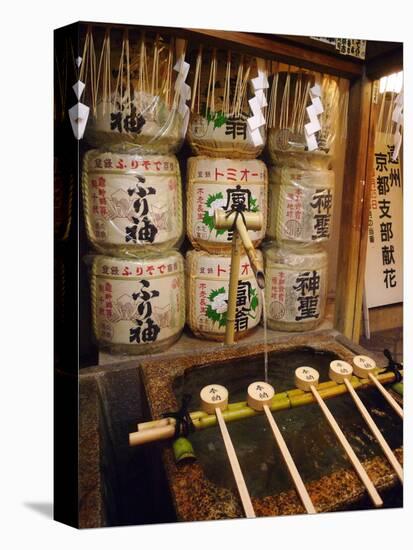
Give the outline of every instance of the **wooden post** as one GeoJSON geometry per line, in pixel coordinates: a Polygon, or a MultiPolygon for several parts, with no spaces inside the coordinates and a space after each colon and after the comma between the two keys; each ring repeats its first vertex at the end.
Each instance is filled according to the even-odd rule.
{"type": "Polygon", "coordinates": [[[339,245],[339,256],[340,260],[337,279],[335,302],[335,328],[351,340],[358,342],[360,336],[362,313],[362,302],[366,257],[371,184],[374,173],[374,149],[375,123],[377,107],[373,102],[373,82],[364,76],[351,83],[350,89],[348,135],[342,204],[340,240],[339,245]]]}

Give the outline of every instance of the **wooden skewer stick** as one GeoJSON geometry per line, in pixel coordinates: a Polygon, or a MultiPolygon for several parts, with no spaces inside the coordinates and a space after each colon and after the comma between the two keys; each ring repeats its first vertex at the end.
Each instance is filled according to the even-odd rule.
{"type": "Polygon", "coordinates": [[[272,430],[275,439],[295,486],[299,496],[305,509],[308,514],[314,514],[316,511],[309,495],[295,464],[283,437],[268,406],[275,394],[273,387],[269,384],[264,382],[255,382],[249,385],[247,400],[250,407],[258,411],[263,410],[266,416],[272,430]]]}
{"type": "Polygon", "coordinates": [[[215,413],[216,415],[232,470],[244,510],[247,518],[252,518],[256,517],[245,481],[227,428],[221,411],[226,409],[228,404],[228,391],[224,386],[213,384],[204,387],[200,393],[202,409],[209,414],[215,413]]]}
{"type": "Polygon", "coordinates": [[[355,375],[361,378],[365,378],[368,377],[376,386],[383,396],[398,415],[403,419],[403,410],[395,400],[390,394],[378,380],[374,374],[377,369],[376,362],[372,359],[366,356],[360,355],[353,358],[353,368],[355,375]]]}
{"type": "Polygon", "coordinates": [[[318,385],[319,375],[317,371],[310,367],[304,366],[296,369],[295,374],[295,383],[298,388],[304,391],[311,391],[329,424],[346,453],[368,493],[375,507],[383,506],[383,502],[375,487],[363,467],[333,416],[315,387],[318,385]]]}
{"type": "Polygon", "coordinates": [[[338,383],[344,383],[347,389],[368,426],[381,447],[383,451],[396,473],[402,484],[403,482],[403,470],[400,464],[368,411],[350,382],[353,371],[351,365],[346,362],[339,360],[335,360],[330,363],[329,375],[332,380],[338,383]]]}

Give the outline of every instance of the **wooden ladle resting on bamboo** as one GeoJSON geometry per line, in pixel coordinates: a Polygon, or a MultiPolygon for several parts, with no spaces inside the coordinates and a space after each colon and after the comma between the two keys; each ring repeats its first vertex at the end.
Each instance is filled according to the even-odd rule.
{"type": "Polygon", "coordinates": [[[202,388],[200,395],[202,409],[209,414],[215,413],[224,443],[227,454],[244,510],[247,518],[252,518],[256,517],[251,500],[231,439],[221,412],[226,409],[228,405],[228,391],[224,386],[213,384],[202,388]]]}
{"type": "Polygon", "coordinates": [[[296,488],[298,494],[307,513],[312,514],[317,513],[304,484],[279,428],[270,410],[269,406],[275,394],[274,389],[271,385],[265,382],[255,382],[249,385],[247,392],[247,401],[249,406],[255,410],[264,412],[270,426],[276,442],[296,488]]]}
{"type": "Polygon", "coordinates": [[[240,260],[242,251],[241,244],[242,243],[248,256],[259,287],[263,290],[265,281],[263,266],[259,259],[253,244],[248,234],[248,230],[261,230],[263,223],[262,214],[257,212],[243,211],[241,212],[235,211],[228,213],[221,209],[216,209],[214,213],[214,224],[216,229],[220,229],[233,230],[231,257],[231,264],[228,299],[227,320],[226,327],[225,344],[234,344],[237,293],[240,265],[240,260]]]}
{"type": "Polygon", "coordinates": [[[296,369],[295,374],[295,381],[297,388],[306,391],[311,391],[325,417],[351,462],[359,477],[366,489],[375,507],[383,506],[383,502],[375,487],[361,463],[356,455],[338,424],[317,390],[319,375],[318,371],[308,366],[304,366],[296,369]]]}
{"type": "Polygon", "coordinates": [[[353,369],[355,375],[361,378],[369,378],[396,413],[403,419],[403,410],[395,400],[379,381],[376,376],[377,366],[374,360],[366,356],[358,355],[353,358],[353,369]]]}
{"type": "Polygon", "coordinates": [[[373,419],[353,387],[349,380],[351,379],[353,371],[352,366],[347,362],[339,360],[335,360],[330,363],[329,375],[332,380],[340,384],[344,383],[348,390],[352,398],[372,433],[395,471],[402,484],[403,482],[403,470],[401,466],[373,419]]]}

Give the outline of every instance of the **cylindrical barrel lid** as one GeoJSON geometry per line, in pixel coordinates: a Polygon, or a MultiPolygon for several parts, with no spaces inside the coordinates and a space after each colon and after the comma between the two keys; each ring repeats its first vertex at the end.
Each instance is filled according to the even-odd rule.
{"type": "Polygon", "coordinates": [[[260,381],[251,383],[248,387],[247,394],[247,402],[250,407],[258,411],[262,410],[265,405],[269,405],[271,401],[275,394],[274,389],[271,385],[265,382],[260,381]]]}
{"type": "Polygon", "coordinates": [[[330,363],[329,371],[329,375],[330,379],[338,383],[343,383],[345,379],[351,379],[353,371],[352,366],[348,363],[344,361],[340,360],[335,360],[330,363]]]}
{"type": "Polygon", "coordinates": [[[309,391],[312,385],[313,386],[317,387],[319,379],[319,374],[317,370],[311,367],[306,366],[302,366],[295,370],[295,384],[298,389],[305,391],[309,391]]]}
{"type": "Polygon", "coordinates": [[[203,411],[209,414],[213,414],[216,408],[223,410],[227,409],[228,403],[228,390],[224,386],[216,384],[212,384],[202,388],[200,393],[201,405],[203,411]]]}

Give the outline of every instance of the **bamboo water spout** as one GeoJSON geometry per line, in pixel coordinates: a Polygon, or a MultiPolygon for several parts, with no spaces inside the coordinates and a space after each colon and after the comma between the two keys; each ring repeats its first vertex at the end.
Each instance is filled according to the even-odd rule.
{"type": "Polygon", "coordinates": [[[244,212],[234,211],[228,214],[223,209],[216,209],[214,213],[214,224],[217,229],[222,229],[233,230],[231,257],[231,266],[229,286],[227,317],[225,340],[225,344],[234,344],[237,293],[241,253],[241,243],[242,243],[249,258],[259,288],[263,289],[265,284],[264,272],[262,263],[259,259],[253,244],[248,234],[248,230],[257,230],[261,229],[263,222],[262,214],[257,212],[243,211],[244,212]]]}

